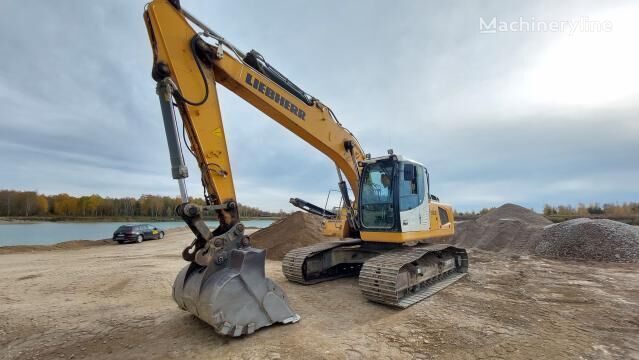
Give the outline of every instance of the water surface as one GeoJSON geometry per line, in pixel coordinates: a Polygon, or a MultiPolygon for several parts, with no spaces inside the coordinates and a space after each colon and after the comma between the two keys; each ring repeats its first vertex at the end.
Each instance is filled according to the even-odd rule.
{"type": "MultiPolygon", "coordinates": [[[[41,245],[54,244],[60,242],[72,240],[98,240],[112,237],[113,232],[121,225],[130,224],[132,222],[41,222],[37,223],[0,223],[0,246],[21,245],[41,245]]],[[[144,224],[150,224],[161,229],[167,229],[186,226],[184,222],[180,221],[167,221],[165,222],[144,222],[144,224]]],[[[246,220],[241,222],[247,227],[261,228],[269,226],[274,220],[260,219],[254,220],[246,220]]],[[[208,221],[209,226],[213,227],[217,226],[217,221],[208,221]]]]}

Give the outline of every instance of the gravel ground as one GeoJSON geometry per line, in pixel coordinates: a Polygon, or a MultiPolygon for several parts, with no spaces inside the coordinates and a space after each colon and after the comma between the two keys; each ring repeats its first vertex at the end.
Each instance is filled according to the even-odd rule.
{"type": "Polygon", "coordinates": [[[310,286],[289,283],[282,274],[280,261],[267,261],[266,273],[288,293],[292,307],[303,317],[297,324],[270,327],[240,339],[220,337],[207,325],[177,307],[171,298],[171,285],[176,274],[185,264],[179,253],[193,238],[188,232],[172,233],[162,240],[119,246],[102,246],[83,249],[0,255],[0,359],[301,359],[633,359],[639,359],[639,281],[637,264],[561,261],[477,251],[470,251],[470,272],[468,276],[434,296],[405,310],[399,310],[365,301],[354,277],[310,286]]]}

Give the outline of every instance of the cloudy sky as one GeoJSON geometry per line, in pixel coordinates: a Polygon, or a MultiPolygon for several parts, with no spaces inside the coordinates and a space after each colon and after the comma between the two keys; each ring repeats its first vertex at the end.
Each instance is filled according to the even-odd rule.
{"type": "MultiPolygon", "coordinates": [[[[332,107],[343,124],[355,133],[366,151],[379,156],[389,148],[429,166],[432,191],[462,211],[514,202],[539,209],[546,203],[639,201],[639,21],[639,4],[635,1],[334,1],[208,1],[182,0],[183,6],[243,50],[258,49],[267,60],[308,92],[332,107]],[[560,31],[528,31],[524,28],[569,22],[560,31]],[[497,33],[480,33],[480,18],[489,23],[494,19],[497,33]]],[[[114,196],[138,196],[144,193],[177,195],[177,184],[172,180],[155,85],[150,76],[152,54],[142,18],[144,1],[62,1],[4,0],[0,21],[0,188],[114,196]]],[[[323,205],[327,190],[337,188],[334,167],[324,156],[237,97],[222,88],[221,102],[239,201],[271,210],[289,209],[288,199],[294,195],[323,205]]],[[[191,163],[190,194],[202,194],[196,167],[191,163]]]]}

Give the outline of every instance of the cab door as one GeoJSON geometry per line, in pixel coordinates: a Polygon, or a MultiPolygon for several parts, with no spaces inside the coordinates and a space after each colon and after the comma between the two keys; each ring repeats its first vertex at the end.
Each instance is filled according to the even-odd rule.
{"type": "Polygon", "coordinates": [[[400,218],[401,232],[408,232],[430,230],[428,202],[425,195],[427,191],[425,181],[425,172],[422,166],[412,163],[402,161],[399,173],[399,198],[400,218]]]}

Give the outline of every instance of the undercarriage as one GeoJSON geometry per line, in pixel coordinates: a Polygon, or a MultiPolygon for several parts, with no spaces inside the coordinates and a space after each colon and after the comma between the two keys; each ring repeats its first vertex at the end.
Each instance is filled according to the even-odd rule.
{"type": "Polygon", "coordinates": [[[465,250],[446,244],[418,244],[414,246],[406,246],[364,242],[357,239],[327,242],[292,250],[286,254],[282,262],[283,272],[289,281],[308,285],[343,277],[359,276],[359,287],[365,297],[371,301],[402,308],[412,305],[432,295],[465,276],[468,270],[468,257],[465,250]]]}

